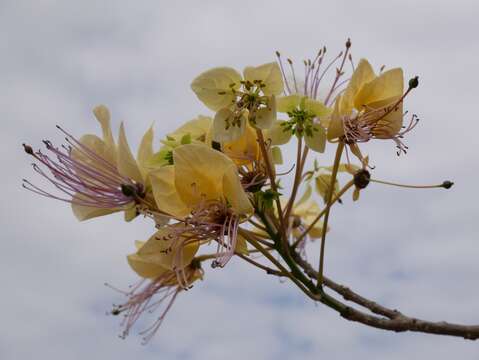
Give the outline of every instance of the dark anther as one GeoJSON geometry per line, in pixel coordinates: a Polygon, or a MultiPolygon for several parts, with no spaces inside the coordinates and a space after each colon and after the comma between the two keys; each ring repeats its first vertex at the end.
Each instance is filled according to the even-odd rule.
{"type": "Polygon", "coordinates": [[[351,41],[348,37],[346,44],[345,43],[346,47],[346,48],[350,48],[351,46],[351,41]]]}
{"type": "Polygon", "coordinates": [[[32,155],[34,154],[32,147],[24,143],[25,144],[22,144],[26,153],[32,155]]]}
{"type": "Polygon", "coordinates": [[[136,190],[134,186],[127,184],[122,184],[121,186],[121,190],[124,195],[128,197],[134,197],[136,194],[136,190]]]}
{"type": "Polygon", "coordinates": [[[446,189],[450,189],[454,184],[454,182],[449,181],[445,181],[442,183],[442,187],[446,189]]]}
{"type": "Polygon", "coordinates": [[[409,89],[412,89],[418,87],[419,83],[418,76],[415,76],[415,77],[409,80],[409,89]]]}
{"type": "Polygon", "coordinates": [[[362,189],[366,188],[368,185],[370,181],[371,176],[368,170],[362,169],[357,172],[354,176],[354,183],[357,188],[362,189]]]}
{"type": "Polygon", "coordinates": [[[113,310],[112,308],[111,314],[115,316],[119,315],[121,312],[118,308],[114,308],[113,310]]]}

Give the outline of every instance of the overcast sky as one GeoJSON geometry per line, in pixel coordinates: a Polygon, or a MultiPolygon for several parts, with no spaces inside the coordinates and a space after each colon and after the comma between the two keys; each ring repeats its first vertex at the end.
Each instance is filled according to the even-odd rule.
{"type": "MultiPolygon", "coordinates": [[[[0,330],[0,356],[1,360],[66,359],[260,359],[478,359],[479,344],[458,339],[428,335],[390,333],[347,322],[332,311],[309,301],[288,283],[281,283],[235,260],[222,270],[207,269],[205,280],[179,298],[156,337],[145,347],[134,330],[128,339],[120,341],[118,319],[104,314],[121,297],[103,285],[105,281],[124,288],[136,280],[124,257],[134,250],[133,240],[146,239],[153,229],[148,221],[141,219],[126,225],[119,214],[79,224],[65,204],[42,198],[21,189],[21,178],[37,179],[29,166],[30,160],[21,149],[22,141],[38,146],[43,138],[62,141],[54,126],[58,123],[75,134],[100,133],[90,109],[102,102],[111,108],[114,130],[124,119],[131,144],[136,146],[142,133],[154,122],[157,138],[199,114],[210,115],[188,87],[194,77],[210,67],[227,65],[240,68],[272,61],[275,49],[299,61],[312,56],[325,44],[331,54],[341,51],[346,37],[352,37],[354,58],[367,57],[376,68],[402,66],[407,77],[420,75],[420,87],[407,99],[406,108],[420,116],[422,122],[407,139],[409,154],[397,158],[392,142],[377,141],[364,147],[375,166],[374,178],[424,185],[450,179],[457,184],[452,190],[413,191],[371,184],[355,204],[347,194],[341,207],[334,207],[326,263],[326,274],[367,296],[410,315],[433,320],[479,324],[479,248],[477,235],[479,162],[476,154],[478,142],[477,97],[479,50],[477,35],[479,8],[476,1],[213,1],[43,1],[0,0],[0,112],[3,126],[0,141],[4,197],[0,205],[1,218],[0,267],[2,323],[0,330]]],[[[332,161],[330,150],[320,161],[332,161]]]]}

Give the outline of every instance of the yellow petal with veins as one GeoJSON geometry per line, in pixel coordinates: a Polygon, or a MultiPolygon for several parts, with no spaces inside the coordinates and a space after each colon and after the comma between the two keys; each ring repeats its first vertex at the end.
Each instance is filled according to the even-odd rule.
{"type": "Polygon", "coordinates": [[[304,102],[304,109],[309,112],[313,113],[316,117],[320,118],[321,117],[330,115],[332,113],[332,109],[331,109],[324,105],[321,101],[313,100],[309,98],[306,98],[304,102]]]}
{"type": "Polygon", "coordinates": [[[291,94],[293,95],[283,96],[278,98],[277,101],[277,110],[278,112],[287,113],[292,111],[298,108],[300,104],[302,98],[303,97],[297,94],[291,94]]]}
{"type": "Polygon", "coordinates": [[[169,166],[164,166],[150,173],[149,176],[155,201],[159,209],[168,214],[181,219],[187,216],[191,210],[181,199],[178,194],[175,184],[175,167],[171,165],[169,166]]]}
{"type": "Polygon", "coordinates": [[[268,96],[273,95],[280,95],[283,91],[284,86],[281,71],[277,63],[275,62],[271,62],[255,67],[249,66],[244,69],[244,79],[253,83],[257,80],[261,80],[266,87],[262,88],[264,94],[268,96]]]}
{"type": "Polygon", "coordinates": [[[255,130],[246,122],[246,127],[242,135],[236,140],[231,142],[227,142],[223,143],[223,152],[230,158],[239,166],[244,165],[250,164],[254,161],[259,159],[260,155],[260,151],[258,142],[255,130]]]}
{"type": "Polygon", "coordinates": [[[233,112],[225,107],[217,112],[213,121],[212,133],[212,137],[214,141],[222,143],[223,142],[229,142],[237,140],[243,134],[246,122],[246,116],[241,116],[239,123],[232,123],[235,121],[233,112]]]}
{"type": "MultiPolygon", "coordinates": [[[[341,115],[350,115],[351,112],[356,102],[356,97],[358,93],[365,84],[375,79],[376,76],[369,62],[365,59],[361,59],[352,76],[350,80],[346,89],[341,97],[339,105],[339,111],[341,115]]],[[[356,107],[358,110],[360,109],[356,107]]]]}
{"type": "Polygon", "coordinates": [[[127,141],[126,137],[123,123],[121,123],[118,144],[118,170],[120,174],[136,181],[136,182],[143,183],[143,178],[138,166],[137,162],[133,156],[127,141]]]}
{"type": "Polygon", "coordinates": [[[179,196],[186,205],[191,207],[205,200],[219,200],[223,198],[223,180],[224,174],[228,168],[235,166],[231,159],[220,152],[212,149],[204,145],[194,144],[190,144],[177,147],[173,151],[173,155],[175,170],[175,186],[179,196]]]}
{"type": "Polygon", "coordinates": [[[141,257],[136,254],[129,254],[127,258],[128,263],[133,270],[141,277],[146,278],[155,278],[165,273],[169,270],[157,264],[151,262],[141,257]]]}
{"type": "Polygon", "coordinates": [[[103,105],[99,105],[94,108],[93,112],[96,118],[100,123],[102,130],[103,136],[103,140],[107,147],[107,157],[104,157],[111,162],[114,162],[116,159],[116,147],[112,133],[110,125],[110,113],[107,107],[103,105]]]}
{"type": "MultiPolygon", "coordinates": [[[[115,209],[93,207],[76,204],[72,202],[71,206],[74,214],[76,218],[80,221],[88,220],[89,219],[106,215],[123,210],[119,208],[115,209]]],[[[78,195],[73,196],[73,200],[78,199],[78,195]]]]}
{"type": "Polygon", "coordinates": [[[225,171],[223,179],[223,188],[224,196],[235,213],[239,215],[252,214],[254,210],[248,197],[244,191],[237,172],[236,166],[232,165],[234,166],[229,166],[225,171]]]}
{"type": "Polygon", "coordinates": [[[209,70],[201,74],[193,80],[191,87],[199,99],[209,108],[214,111],[217,111],[230,105],[236,99],[236,95],[231,91],[240,89],[241,76],[237,71],[232,68],[226,67],[217,67],[209,70]]]}
{"type": "Polygon", "coordinates": [[[194,119],[187,122],[172,133],[167,135],[176,139],[181,139],[185,135],[190,134],[193,140],[203,140],[203,141],[211,126],[213,121],[211,117],[209,117],[200,115],[194,119]]]}
{"type": "Polygon", "coordinates": [[[269,100],[267,106],[259,109],[256,113],[255,117],[254,126],[260,129],[269,129],[273,124],[276,120],[276,100],[274,95],[269,100]]]}
{"type": "Polygon", "coordinates": [[[374,108],[380,107],[375,103],[387,100],[390,104],[402,96],[404,88],[403,77],[403,73],[401,68],[396,68],[385,72],[373,80],[363,85],[357,94],[354,99],[354,107],[360,111],[365,106],[371,106],[374,108]]]}
{"type": "Polygon", "coordinates": [[[171,270],[178,269],[182,269],[190,264],[195,255],[199,249],[200,241],[196,239],[192,239],[186,232],[181,235],[176,236],[174,235],[183,230],[182,227],[186,229],[184,224],[177,224],[179,225],[167,226],[161,228],[138,250],[137,255],[150,262],[161,266],[171,270]]]}
{"type": "Polygon", "coordinates": [[[329,121],[327,125],[327,140],[331,141],[340,137],[344,135],[344,131],[342,115],[341,116],[339,108],[339,104],[342,100],[341,95],[335,102],[333,111],[330,116],[329,121]]]}
{"type": "Polygon", "coordinates": [[[319,124],[314,124],[313,127],[312,132],[312,136],[306,135],[304,137],[305,142],[308,147],[312,150],[316,152],[323,153],[325,150],[326,143],[326,139],[327,137],[326,132],[323,127],[319,124]]]}
{"type": "Polygon", "coordinates": [[[282,120],[276,120],[270,128],[264,131],[264,136],[265,140],[270,141],[271,145],[282,145],[288,143],[291,138],[292,134],[289,130],[285,131],[285,127],[286,121],[282,120]]]}

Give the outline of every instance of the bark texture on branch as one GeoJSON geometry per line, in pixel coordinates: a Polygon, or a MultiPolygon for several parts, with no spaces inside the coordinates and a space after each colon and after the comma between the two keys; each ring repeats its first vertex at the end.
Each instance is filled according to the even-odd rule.
{"type": "MultiPolygon", "coordinates": [[[[347,287],[339,284],[324,276],[323,285],[332,290],[343,297],[344,299],[364,308],[377,315],[369,314],[358,310],[350,306],[345,306],[344,310],[340,312],[340,315],[347,320],[358,322],[369,326],[390,331],[401,332],[409,331],[460,337],[471,340],[477,340],[479,337],[479,325],[466,325],[450,323],[444,321],[438,322],[427,321],[407,316],[397,310],[388,308],[364,297],[358,294],[347,287]]],[[[307,275],[313,279],[317,279],[317,273],[308,262],[303,259],[295,252],[293,256],[298,265],[302,267],[307,275]]]]}

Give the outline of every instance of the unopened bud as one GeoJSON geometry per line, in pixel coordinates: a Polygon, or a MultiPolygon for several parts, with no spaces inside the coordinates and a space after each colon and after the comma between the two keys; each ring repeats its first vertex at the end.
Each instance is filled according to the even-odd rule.
{"type": "Polygon", "coordinates": [[[363,169],[358,171],[357,171],[355,175],[354,176],[354,183],[357,188],[362,189],[366,188],[368,185],[370,181],[371,176],[368,170],[363,169]]]}
{"type": "Polygon", "coordinates": [[[419,84],[418,77],[419,76],[415,76],[415,77],[409,80],[409,88],[412,89],[418,87],[419,84]]]}
{"type": "Polygon", "coordinates": [[[27,154],[32,155],[34,154],[33,149],[32,147],[26,144],[22,144],[24,148],[24,150],[27,154]]]}
{"type": "Polygon", "coordinates": [[[448,181],[449,180],[445,181],[442,183],[442,187],[446,189],[450,189],[454,184],[454,182],[448,181]]]}

